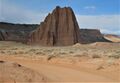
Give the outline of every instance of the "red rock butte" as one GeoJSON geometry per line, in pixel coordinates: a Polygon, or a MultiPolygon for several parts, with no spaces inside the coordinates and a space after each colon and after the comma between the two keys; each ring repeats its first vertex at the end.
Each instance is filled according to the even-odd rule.
{"type": "Polygon", "coordinates": [[[45,18],[44,22],[42,22],[38,28],[30,34],[28,42],[30,44],[38,44],[48,46],[61,46],[72,45],[79,42],[80,41],[79,38],[80,40],[79,35],[79,27],[75,16],[73,10],[69,7],[60,8],[58,5],[53,11],[54,12],[47,14],[49,15],[45,18]]]}
{"type": "Polygon", "coordinates": [[[44,22],[41,22],[40,26],[35,30],[31,32],[28,39],[27,44],[35,45],[36,43],[36,45],[49,46],[65,46],[72,45],[78,43],[84,43],[101,42],[107,42],[109,41],[105,39],[102,35],[99,30],[80,30],[74,13],[72,9],[73,8],[67,7],[61,8],[58,6],[51,12],[53,13],[49,13],[47,17],[45,18],[44,22]]]}

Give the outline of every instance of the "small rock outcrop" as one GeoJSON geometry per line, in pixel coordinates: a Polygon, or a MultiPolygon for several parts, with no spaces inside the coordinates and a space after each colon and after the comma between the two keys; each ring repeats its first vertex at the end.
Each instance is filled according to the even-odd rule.
{"type": "Polygon", "coordinates": [[[47,46],[61,46],[72,45],[76,43],[80,42],[79,36],[80,32],[79,31],[79,27],[75,16],[73,10],[69,7],[60,8],[58,5],[53,11],[54,12],[47,14],[49,15],[45,18],[44,22],[42,22],[38,28],[30,34],[28,42],[28,44],[37,44],[47,46]]]}

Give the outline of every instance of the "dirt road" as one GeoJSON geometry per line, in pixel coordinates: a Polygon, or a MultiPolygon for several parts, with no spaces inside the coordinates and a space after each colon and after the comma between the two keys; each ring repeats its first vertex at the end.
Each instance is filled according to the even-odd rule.
{"type": "Polygon", "coordinates": [[[23,59],[14,58],[6,57],[8,58],[4,57],[1,57],[0,60],[2,60],[16,62],[24,66],[34,70],[41,73],[45,76],[50,80],[53,82],[53,81],[56,82],[114,82],[115,80],[102,76],[93,74],[93,73],[86,72],[82,70],[79,70],[71,68],[61,66],[49,64],[43,64],[38,61],[22,60],[23,59]]]}

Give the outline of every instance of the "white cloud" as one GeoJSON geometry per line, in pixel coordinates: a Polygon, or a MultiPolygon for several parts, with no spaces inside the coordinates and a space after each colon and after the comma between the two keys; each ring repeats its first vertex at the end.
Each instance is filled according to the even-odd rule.
{"type": "Polygon", "coordinates": [[[0,17],[0,21],[10,22],[17,23],[39,23],[37,24],[41,23],[39,22],[43,20],[46,14],[41,12],[34,12],[30,10],[27,10],[21,7],[15,6],[14,4],[2,3],[2,5],[0,7],[0,13],[1,11],[0,17]]]}
{"type": "Polygon", "coordinates": [[[102,33],[107,33],[120,34],[120,24],[119,26],[120,22],[119,18],[120,20],[120,15],[98,15],[94,16],[88,15],[76,15],[78,22],[78,23],[81,29],[82,28],[86,28],[91,29],[92,28],[96,29],[100,29],[102,33]]]}
{"type": "Polygon", "coordinates": [[[94,6],[87,6],[83,8],[86,9],[93,9],[93,10],[97,8],[94,6]]]}

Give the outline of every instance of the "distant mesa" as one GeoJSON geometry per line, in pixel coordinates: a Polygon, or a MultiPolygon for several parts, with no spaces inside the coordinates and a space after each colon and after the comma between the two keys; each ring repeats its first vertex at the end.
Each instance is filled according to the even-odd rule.
{"type": "Polygon", "coordinates": [[[80,29],[80,38],[81,38],[83,42],[81,43],[87,44],[88,43],[101,42],[112,42],[104,38],[103,34],[101,34],[100,30],[96,29],[80,29]]]}
{"type": "Polygon", "coordinates": [[[29,33],[38,27],[38,25],[36,24],[16,24],[4,22],[0,22],[0,41],[14,41],[21,42],[25,43],[28,38],[29,33]]]}
{"type": "Polygon", "coordinates": [[[68,7],[60,8],[58,5],[53,11],[53,12],[48,14],[48,15],[45,19],[36,30],[31,33],[29,37],[28,44],[33,44],[49,46],[61,46],[72,45],[78,43],[90,43],[98,41],[102,42],[107,41],[102,35],[99,30],[89,30],[83,29],[85,30],[79,30],[79,28],[76,18],[72,9],[73,8],[68,7]]]}

